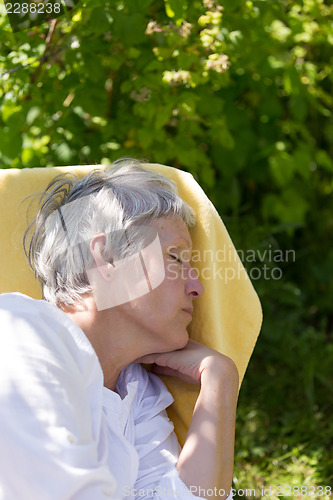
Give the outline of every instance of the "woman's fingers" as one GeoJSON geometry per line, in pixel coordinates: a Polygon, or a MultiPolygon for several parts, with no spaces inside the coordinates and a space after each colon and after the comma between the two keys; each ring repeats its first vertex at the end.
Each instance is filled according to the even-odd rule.
{"type": "Polygon", "coordinates": [[[160,366],[156,364],[154,364],[152,368],[152,372],[158,375],[169,376],[175,377],[187,383],[192,384],[198,385],[200,383],[196,380],[193,380],[193,378],[182,373],[177,370],[172,369],[172,368],[160,366]]]}
{"type": "Polygon", "coordinates": [[[201,344],[190,339],[187,345],[182,349],[164,353],[148,354],[136,360],[136,362],[152,364],[153,362],[156,366],[154,369],[155,373],[174,376],[187,382],[196,384],[200,383],[201,375],[204,368],[207,364],[207,359],[220,362],[223,356],[215,351],[201,344]]]}

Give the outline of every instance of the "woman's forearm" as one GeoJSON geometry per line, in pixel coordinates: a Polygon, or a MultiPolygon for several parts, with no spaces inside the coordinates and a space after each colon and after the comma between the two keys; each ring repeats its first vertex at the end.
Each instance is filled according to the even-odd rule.
{"type": "Polygon", "coordinates": [[[190,488],[193,493],[197,492],[198,496],[205,496],[205,492],[210,489],[216,489],[217,496],[221,498],[227,497],[230,491],[232,483],[234,456],[234,443],[236,410],[238,391],[238,372],[233,362],[226,357],[209,360],[201,375],[201,389],[197,400],[188,434],[177,464],[177,469],[183,482],[190,488]]]}

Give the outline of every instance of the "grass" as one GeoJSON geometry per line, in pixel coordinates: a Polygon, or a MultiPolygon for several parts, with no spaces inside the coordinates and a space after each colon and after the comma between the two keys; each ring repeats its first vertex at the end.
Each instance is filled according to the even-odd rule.
{"type": "Polygon", "coordinates": [[[266,321],[254,352],[240,392],[236,430],[236,446],[234,479],[235,499],[268,498],[274,500],[283,498],[296,499],[312,498],[326,500],[333,497],[332,491],[333,479],[333,423],[332,419],[333,399],[333,343],[328,340],[326,332],[317,330],[312,326],[302,321],[302,315],[294,311],[286,310],[266,321]]]}

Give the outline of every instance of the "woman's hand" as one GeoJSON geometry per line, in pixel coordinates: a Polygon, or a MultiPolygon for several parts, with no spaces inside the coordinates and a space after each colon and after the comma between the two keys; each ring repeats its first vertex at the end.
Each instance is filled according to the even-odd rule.
{"type": "Polygon", "coordinates": [[[237,368],[232,360],[226,356],[195,341],[190,339],[185,347],[179,350],[162,353],[157,353],[146,355],[136,360],[136,362],[145,363],[149,364],[153,363],[152,371],[157,374],[174,376],[188,383],[195,384],[200,384],[204,372],[218,376],[232,376],[238,378],[237,368]]]}

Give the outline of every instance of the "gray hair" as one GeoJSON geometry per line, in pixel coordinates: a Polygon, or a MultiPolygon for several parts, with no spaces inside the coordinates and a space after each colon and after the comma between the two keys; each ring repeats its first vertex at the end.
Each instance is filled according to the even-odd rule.
{"type": "Polygon", "coordinates": [[[89,243],[95,234],[102,232],[106,234],[104,257],[109,262],[116,258],[130,257],[137,251],[140,244],[140,227],[149,225],[152,219],[162,217],[181,217],[188,227],[193,227],[195,223],[194,211],[179,197],[175,183],[160,173],[144,169],[141,162],[131,159],[123,159],[115,162],[104,170],[95,169],[80,180],[73,174],[62,174],[52,180],[39,199],[38,213],[27,229],[24,236],[24,247],[30,266],[42,284],[44,299],[56,305],[63,304],[70,307],[81,300],[81,295],[93,293],[85,270],[93,266],[94,262],[89,247],[89,243]]]}

